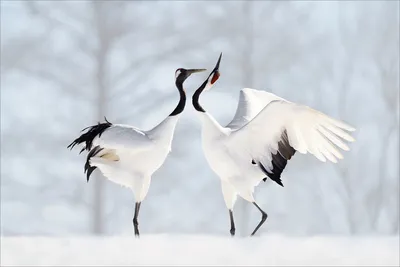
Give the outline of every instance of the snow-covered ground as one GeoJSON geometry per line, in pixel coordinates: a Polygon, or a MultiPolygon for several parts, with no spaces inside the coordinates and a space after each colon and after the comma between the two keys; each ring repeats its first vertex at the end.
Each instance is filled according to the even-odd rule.
{"type": "Polygon", "coordinates": [[[67,237],[63,238],[49,237],[1,237],[1,266],[46,265],[62,266],[81,265],[106,265],[110,266],[133,265],[247,265],[275,265],[318,265],[375,266],[399,266],[399,237],[350,237],[328,236],[302,237],[290,237],[278,235],[268,235],[260,237],[246,238],[234,238],[217,236],[197,235],[146,235],[144,232],[139,240],[132,237],[67,237]]]}

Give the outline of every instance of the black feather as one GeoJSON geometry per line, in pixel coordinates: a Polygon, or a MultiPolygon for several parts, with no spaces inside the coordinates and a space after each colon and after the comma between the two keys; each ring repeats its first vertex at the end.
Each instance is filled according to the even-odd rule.
{"type": "Polygon", "coordinates": [[[91,160],[89,159],[95,156],[104,149],[99,146],[96,146],[88,153],[86,162],[84,166],[84,173],[87,173],[87,183],[89,180],[89,178],[91,174],[97,167],[95,166],[91,166],[89,161],[91,160]]]}
{"type": "Polygon", "coordinates": [[[81,150],[79,153],[80,154],[85,150],[89,151],[92,149],[92,145],[94,138],[98,136],[100,137],[103,132],[108,128],[112,126],[112,122],[111,124],[105,117],[105,123],[100,123],[99,121],[97,125],[89,126],[85,128],[80,132],[82,132],[88,129],[88,131],[77,138],[70,144],[66,147],[71,149],[72,150],[74,146],[80,144],[85,143],[85,145],[81,150]]]}
{"type": "MultiPolygon", "coordinates": [[[[273,161],[273,166],[274,166],[272,172],[270,172],[264,167],[262,163],[259,162],[259,165],[264,174],[265,174],[272,180],[283,187],[283,185],[280,176],[281,176],[281,172],[277,171],[275,167],[276,167],[276,164],[275,166],[273,161]]],[[[267,179],[267,177],[266,177],[263,179],[264,183],[267,179]]]]}
{"type": "Polygon", "coordinates": [[[287,161],[290,160],[296,151],[290,144],[288,138],[286,130],[284,130],[281,136],[281,140],[278,143],[278,150],[275,154],[271,154],[272,160],[272,170],[270,171],[266,170],[266,169],[260,161],[259,166],[263,172],[267,177],[263,178],[264,183],[268,177],[272,180],[283,187],[281,179],[281,175],[287,164],[287,161]]]}

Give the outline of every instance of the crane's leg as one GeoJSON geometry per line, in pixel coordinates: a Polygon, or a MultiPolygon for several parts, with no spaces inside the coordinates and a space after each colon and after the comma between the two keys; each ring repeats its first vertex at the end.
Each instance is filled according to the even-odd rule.
{"type": "Polygon", "coordinates": [[[232,237],[235,236],[235,225],[233,216],[233,212],[232,209],[229,209],[230,221],[231,226],[230,231],[232,237]]]}
{"type": "Polygon", "coordinates": [[[136,202],[135,205],[135,212],[133,220],[134,232],[136,237],[139,237],[140,236],[138,227],[139,223],[138,222],[138,218],[141,202],[136,202]]]}
{"type": "Polygon", "coordinates": [[[266,220],[268,216],[266,212],[265,212],[258,206],[256,202],[252,202],[262,214],[262,217],[260,222],[254,230],[251,235],[252,236],[254,235],[263,224],[266,220]]]}
{"type": "Polygon", "coordinates": [[[221,181],[221,187],[225,203],[229,211],[230,221],[231,228],[230,229],[231,236],[234,236],[235,234],[235,227],[233,215],[233,208],[237,198],[237,195],[234,189],[229,183],[225,181],[221,181]]]}
{"type": "Polygon", "coordinates": [[[134,228],[135,236],[138,237],[140,236],[138,226],[139,225],[138,220],[139,213],[141,205],[141,204],[145,198],[149,189],[151,178],[151,176],[135,176],[133,180],[134,182],[132,188],[135,198],[135,212],[133,220],[133,224],[134,228]]]}

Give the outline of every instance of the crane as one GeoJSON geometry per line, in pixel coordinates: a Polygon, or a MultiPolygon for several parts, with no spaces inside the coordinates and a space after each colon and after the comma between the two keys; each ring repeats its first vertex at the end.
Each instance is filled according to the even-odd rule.
{"type": "Polygon", "coordinates": [[[131,189],[134,195],[135,201],[133,224],[135,237],[139,237],[138,218],[140,207],[148,192],[151,181],[152,174],[162,166],[170,151],[176,125],[185,107],[186,101],[186,94],[182,84],[191,74],[205,71],[205,69],[188,69],[180,68],[175,71],[175,84],[178,90],[180,98],[178,103],[174,110],[163,120],[160,123],[149,130],[143,130],[130,125],[118,124],[114,124],[108,121],[106,117],[104,122],[87,127],[83,131],[88,130],[72,142],[67,148],[73,149],[75,145],[79,145],[83,146],[79,154],[86,150],[88,152],[84,166],[84,171],[88,183],[91,173],[98,168],[104,176],[109,180],[124,187],[131,189]]]}
{"type": "Polygon", "coordinates": [[[352,142],[356,140],[348,133],[355,131],[354,127],[307,106],[291,102],[276,95],[265,91],[248,88],[241,89],[237,108],[233,118],[226,126],[222,126],[199,104],[199,98],[202,92],[210,89],[220,77],[219,67],[222,56],[221,52],[215,67],[204,82],[192,95],[192,104],[197,113],[202,125],[201,135],[203,152],[210,167],[220,179],[223,198],[229,212],[231,236],[235,236],[235,225],[233,215],[233,209],[238,196],[251,203],[261,212],[261,220],[250,236],[254,235],[267,219],[268,215],[256,202],[253,195],[254,189],[262,181],[266,182],[268,178],[277,184],[283,187],[281,175],[290,159],[298,152],[302,154],[310,153],[323,162],[329,161],[335,163],[344,158],[338,148],[349,152],[349,147],[344,141],[352,142]]]}

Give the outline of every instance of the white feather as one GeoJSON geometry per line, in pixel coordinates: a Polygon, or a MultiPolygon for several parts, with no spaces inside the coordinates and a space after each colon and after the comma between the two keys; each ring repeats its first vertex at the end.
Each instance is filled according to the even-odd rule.
{"type": "Polygon", "coordinates": [[[96,137],[93,142],[93,147],[98,145],[105,150],[90,159],[90,164],[97,167],[107,179],[125,187],[131,188],[138,201],[142,201],[147,193],[150,182],[150,177],[156,170],[160,168],[170,151],[175,127],[180,115],[168,117],[152,129],[145,131],[128,125],[116,124],[108,128],[102,133],[100,137],[96,137]],[[102,157],[105,152],[110,150],[114,152],[119,159],[118,161],[102,157]]]}
{"type": "Polygon", "coordinates": [[[127,125],[118,124],[114,124],[114,125],[106,129],[101,135],[96,137],[93,141],[94,146],[98,145],[103,148],[113,149],[118,150],[124,150],[129,151],[133,153],[150,149],[154,146],[153,142],[149,139],[145,132],[137,128],[127,125]]]}
{"type": "Polygon", "coordinates": [[[264,107],[274,100],[283,100],[282,98],[271,93],[254,89],[249,88],[245,88],[240,91],[238,105],[234,117],[230,123],[226,125],[227,128],[236,129],[240,128],[247,123],[253,119],[264,107]]]}
{"type": "Polygon", "coordinates": [[[249,122],[240,128],[233,131],[230,136],[231,142],[234,143],[240,142],[249,148],[253,157],[258,157],[264,153],[266,147],[276,144],[285,129],[286,130],[290,144],[293,148],[303,154],[310,153],[322,161],[330,160],[335,163],[343,157],[337,150],[337,144],[341,147],[345,147],[343,142],[340,138],[351,142],[355,139],[344,131],[354,131],[354,128],[342,122],[340,122],[318,111],[306,106],[295,104],[285,100],[274,100],[265,107],[249,122]]]}

